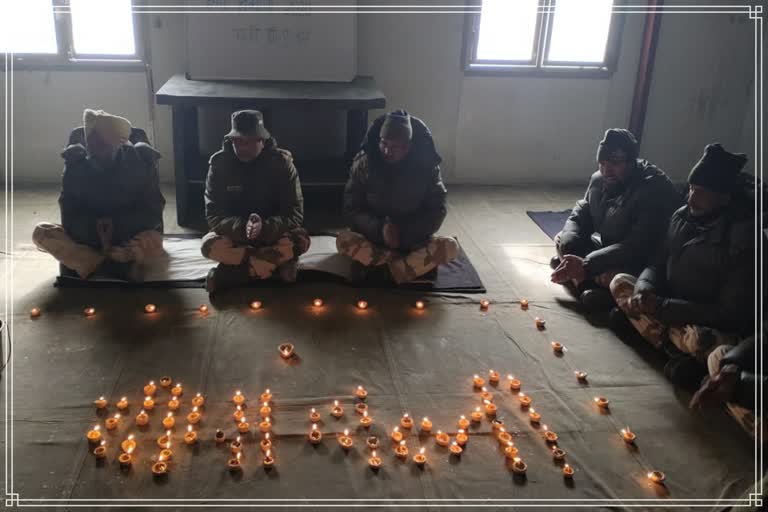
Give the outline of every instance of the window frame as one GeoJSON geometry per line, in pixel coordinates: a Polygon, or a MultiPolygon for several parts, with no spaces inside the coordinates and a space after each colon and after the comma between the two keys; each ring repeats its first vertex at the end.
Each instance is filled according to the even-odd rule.
{"type": "MultiPolygon", "coordinates": [[[[477,51],[481,16],[481,12],[467,12],[465,16],[461,63],[465,76],[513,76],[579,78],[609,78],[616,72],[626,14],[616,11],[616,7],[626,5],[627,0],[614,0],[614,9],[606,43],[605,59],[601,65],[591,62],[567,62],[547,61],[549,51],[556,0],[541,0],[540,7],[549,8],[553,13],[538,13],[536,24],[532,58],[528,61],[507,61],[481,60],[477,59],[477,51]]],[[[482,8],[482,0],[467,0],[467,7],[482,8]]]]}
{"type": "Polygon", "coordinates": [[[58,50],[57,54],[13,53],[13,64],[14,70],[73,71],[144,71],[147,63],[144,29],[140,14],[132,13],[135,50],[134,55],[76,54],[74,48],[71,13],[59,12],[62,7],[69,7],[69,0],[52,0],[54,12],[54,26],[58,50]]]}

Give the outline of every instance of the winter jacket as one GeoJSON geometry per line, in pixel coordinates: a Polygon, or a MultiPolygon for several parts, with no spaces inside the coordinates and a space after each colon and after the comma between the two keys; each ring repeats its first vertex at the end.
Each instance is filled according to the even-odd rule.
{"type": "Polygon", "coordinates": [[[225,139],[220,150],[210,158],[205,191],[205,215],[210,229],[220,235],[226,236],[237,242],[255,242],[255,246],[273,244],[287,231],[301,226],[303,221],[303,198],[299,178],[290,152],[278,148],[274,139],[269,139],[260,155],[255,160],[246,163],[239,160],[235,154],[231,140],[225,139]],[[262,218],[262,230],[257,240],[247,240],[245,228],[249,217],[254,212],[262,218]]]}
{"type": "Polygon", "coordinates": [[[644,268],[663,234],[672,212],[681,205],[682,199],[667,176],[659,169],[645,160],[637,159],[634,168],[627,170],[630,174],[622,193],[610,199],[604,191],[604,179],[599,170],[592,175],[584,198],[578,201],[560,233],[560,249],[565,254],[575,253],[575,247],[581,246],[595,233],[599,233],[602,247],[587,254],[585,260],[585,268],[588,277],[594,277],[606,271],[621,271],[637,275],[644,268]]]}
{"type": "Polygon", "coordinates": [[[62,153],[65,163],[62,180],[62,188],[59,198],[62,224],[65,230],[74,241],[97,248],[101,245],[96,226],[98,218],[111,218],[113,225],[112,245],[123,244],[140,232],[148,230],[163,231],[163,212],[165,200],[160,190],[156,163],[161,154],[146,143],[126,143],[118,149],[114,162],[109,168],[102,168],[93,164],[87,155],[85,147],[81,144],[70,144],[62,153]]]}
{"type": "Polygon", "coordinates": [[[447,213],[446,205],[447,191],[443,183],[440,168],[441,158],[437,152],[431,133],[426,125],[418,118],[411,116],[413,132],[411,149],[405,159],[395,164],[387,164],[382,160],[379,150],[379,132],[386,116],[381,116],[373,122],[364,139],[361,150],[354,159],[344,194],[344,212],[352,230],[361,234],[377,245],[384,245],[382,230],[387,217],[399,230],[401,250],[406,250],[426,241],[439,229],[447,213]]]}
{"type": "Polygon", "coordinates": [[[749,198],[736,199],[719,215],[712,219],[702,220],[690,216],[687,205],[679,209],[671,217],[667,233],[656,261],[642,272],[635,287],[637,293],[652,292],[665,299],[658,305],[657,318],[664,324],[673,326],[698,325],[715,328],[728,333],[747,335],[754,333],[755,301],[754,291],[755,279],[755,243],[757,235],[754,217],[754,206],[749,198]]]}

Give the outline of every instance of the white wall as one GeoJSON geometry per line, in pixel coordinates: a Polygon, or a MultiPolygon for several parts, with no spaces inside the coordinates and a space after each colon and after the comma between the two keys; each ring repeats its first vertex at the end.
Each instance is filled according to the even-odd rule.
{"type": "MultiPolygon", "coordinates": [[[[627,14],[617,72],[609,79],[589,79],[510,77],[464,77],[460,61],[464,15],[460,14],[361,14],[358,18],[358,65],[360,74],[372,74],[388,98],[388,108],[405,108],[428,122],[444,160],[444,175],[449,182],[496,184],[535,183],[581,183],[593,169],[596,144],[607,127],[628,125],[644,21],[643,14],[627,14]]],[[[707,142],[720,141],[728,148],[753,155],[753,28],[746,16],[670,14],[663,18],[641,153],[681,180],[707,142]]],[[[90,106],[126,115],[138,126],[145,127],[164,157],[161,161],[161,179],[173,181],[173,156],[170,107],[151,104],[147,76],[141,73],[16,72],[16,181],[57,181],[62,163],[58,154],[70,127],[78,125],[83,107],[90,106]]],[[[339,138],[344,132],[343,120],[312,112],[276,112],[280,119],[271,127],[282,146],[314,155],[342,147],[339,138]]],[[[178,13],[147,16],[152,62],[151,80],[155,91],[174,73],[184,72],[184,17],[178,13]]],[[[219,145],[221,136],[228,130],[229,112],[206,109],[200,116],[202,147],[212,151],[219,145]]]]}

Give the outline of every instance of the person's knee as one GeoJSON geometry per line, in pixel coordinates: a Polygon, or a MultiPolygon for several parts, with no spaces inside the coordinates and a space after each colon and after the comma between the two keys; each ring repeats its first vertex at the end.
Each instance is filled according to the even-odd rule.
{"type": "Polygon", "coordinates": [[[366,239],[361,235],[351,231],[345,231],[338,234],[336,238],[336,242],[337,252],[340,254],[347,254],[351,250],[363,243],[366,239]]]}
{"type": "Polygon", "coordinates": [[[41,250],[46,250],[47,241],[51,239],[56,233],[64,233],[64,229],[61,225],[45,222],[41,222],[36,225],[33,231],[32,236],[33,243],[41,250]]]}
{"type": "Polygon", "coordinates": [[[438,249],[437,253],[442,255],[442,258],[438,258],[440,264],[445,264],[456,259],[459,253],[459,244],[455,238],[447,237],[439,237],[434,241],[438,244],[438,249]]]}
{"type": "Polygon", "coordinates": [[[707,359],[707,363],[708,369],[710,376],[716,375],[720,370],[720,364],[722,360],[725,356],[727,352],[733,348],[732,346],[728,345],[722,345],[715,348],[709,355],[707,359]]]}

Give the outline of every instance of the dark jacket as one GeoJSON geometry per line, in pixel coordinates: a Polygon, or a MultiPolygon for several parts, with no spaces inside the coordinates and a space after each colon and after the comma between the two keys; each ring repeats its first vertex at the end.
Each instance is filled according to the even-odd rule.
{"type": "Polygon", "coordinates": [[[678,209],[671,218],[667,233],[656,261],[642,272],[635,287],[637,293],[652,292],[665,299],[660,302],[657,317],[664,324],[673,326],[696,325],[711,327],[730,333],[748,335],[754,332],[755,239],[757,234],[755,225],[753,204],[749,198],[734,199],[730,206],[714,219],[701,220],[690,217],[687,206],[678,209]]]}
{"type": "Polygon", "coordinates": [[[62,153],[65,163],[62,180],[62,189],[59,198],[62,224],[67,233],[77,242],[98,248],[100,243],[96,228],[97,219],[111,217],[113,224],[112,244],[117,245],[125,242],[141,231],[152,230],[162,231],[165,200],[160,190],[156,163],[161,154],[146,143],[121,145],[112,167],[105,169],[95,166],[87,156],[86,149],[80,144],[69,145],[62,153]]]}
{"type": "Polygon", "coordinates": [[[244,231],[250,214],[255,213],[261,217],[263,225],[261,233],[255,243],[262,245],[274,243],[287,231],[301,226],[303,221],[303,198],[299,178],[290,152],[278,148],[274,139],[269,139],[260,155],[253,162],[243,163],[236,157],[231,140],[225,139],[220,150],[210,158],[205,191],[205,215],[210,229],[220,235],[226,236],[237,242],[248,242],[244,231]]]}
{"type": "MultiPolygon", "coordinates": [[[[760,385],[760,380],[763,384],[768,384],[768,375],[759,374],[760,365],[756,364],[755,353],[755,336],[751,336],[743,340],[736,346],[727,352],[719,364],[721,368],[727,365],[734,365],[738,367],[739,371],[739,381],[732,400],[737,404],[748,409],[755,410],[755,387],[760,385]]],[[[765,350],[761,350],[763,361],[765,363],[765,350]]]]}
{"type": "Polygon", "coordinates": [[[399,229],[401,250],[406,250],[428,240],[440,227],[447,213],[446,206],[447,192],[442,180],[440,168],[441,158],[436,150],[432,136],[426,125],[418,118],[411,116],[413,132],[411,149],[404,160],[396,164],[387,164],[381,158],[378,146],[380,128],[386,116],[381,116],[373,122],[366,135],[361,150],[354,159],[344,194],[344,211],[352,230],[361,234],[374,243],[384,245],[382,229],[387,217],[399,229]]]}
{"type": "Polygon", "coordinates": [[[681,198],[668,178],[662,171],[645,160],[638,159],[621,194],[609,199],[603,189],[604,180],[599,170],[592,175],[584,198],[577,202],[560,235],[560,249],[565,254],[574,253],[571,247],[582,246],[595,232],[600,234],[602,247],[587,254],[585,260],[585,268],[589,277],[594,277],[609,270],[627,272],[637,275],[646,265],[665,229],[671,214],[681,203],[681,198]]]}

